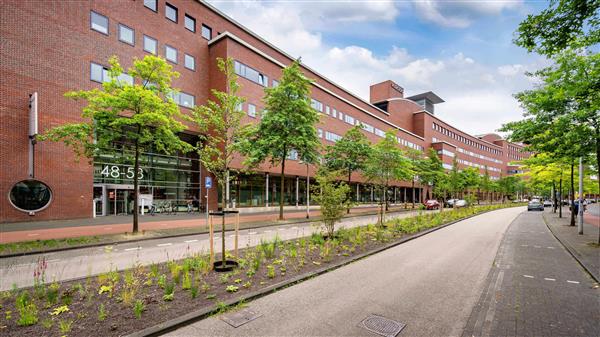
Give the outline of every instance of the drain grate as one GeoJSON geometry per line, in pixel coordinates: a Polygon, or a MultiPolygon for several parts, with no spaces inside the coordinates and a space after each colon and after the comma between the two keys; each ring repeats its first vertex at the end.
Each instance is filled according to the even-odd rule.
{"type": "Polygon", "coordinates": [[[360,322],[358,326],[376,334],[387,337],[394,337],[398,335],[406,325],[402,323],[377,315],[371,314],[360,322]]]}
{"type": "Polygon", "coordinates": [[[240,326],[258,318],[262,316],[262,314],[249,309],[244,309],[222,315],[221,315],[220,319],[223,321],[236,328],[240,326]]]}

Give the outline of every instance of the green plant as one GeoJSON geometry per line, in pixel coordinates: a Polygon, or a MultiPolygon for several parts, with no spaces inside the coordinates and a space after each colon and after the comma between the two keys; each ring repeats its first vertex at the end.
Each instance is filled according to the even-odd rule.
{"type": "Polygon", "coordinates": [[[112,293],[113,287],[112,285],[102,285],[99,290],[98,294],[109,293],[109,296],[110,298],[112,293]]]}
{"type": "Polygon", "coordinates": [[[107,312],[103,303],[101,303],[99,307],[98,315],[98,319],[99,321],[103,321],[105,320],[107,316],[107,312]]]}
{"type": "Polygon", "coordinates": [[[41,325],[46,329],[50,329],[53,325],[53,320],[49,318],[47,318],[41,321],[41,325]]]}
{"type": "Polygon", "coordinates": [[[252,282],[248,280],[248,281],[243,284],[242,286],[245,288],[250,288],[252,284],[252,282]]]}
{"type": "Polygon", "coordinates": [[[135,298],[136,292],[135,288],[125,288],[121,293],[120,298],[125,306],[130,306],[133,302],[135,298]]]}
{"type": "Polygon", "coordinates": [[[195,284],[191,286],[190,291],[191,297],[192,299],[196,298],[198,294],[198,290],[199,290],[197,285],[195,284]]]}
{"type": "Polygon", "coordinates": [[[59,329],[61,333],[65,334],[71,331],[73,320],[59,320],[59,329]]]}
{"type": "Polygon", "coordinates": [[[216,303],[216,307],[217,313],[222,313],[227,311],[228,309],[228,305],[224,302],[220,301],[216,303]]]}
{"type": "Polygon", "coordinates": [[[166,276],[165,274],[161,274],[158,279],[157,284],[159,287],[164,289],[166,285],[166,276]]]}
{"type": "Polygon", "coordinates": [[[210,285],[208,283],[204,282],[203,282],[201,287],[201,291],[204,293],[206,293],[209,289],[210,291],[210,285]]]}
{"type": "Polygon", "coordinates": [[[150,271],[149,275],[153,278],[156,278],[158,276],[159,272],[159,265],[155,263],[152,263],[150,266],[150,271]]]}
{"type": "Polygon", "coordinates": [[[188,290],[191,288],[192,284],[191,277],[188,271],[183,274],[182,289],[187,290],[188,290]]]}
{"type": "Polygon", "coordinates": [[[6,312],[5,310],[5,319],[7,322],[11,320],[12,318],[12,312],[11,310],[7,310],[6,312]]]}
{"type": "Polygon", "coordinates": [[[234,283],[238,284],[242,282],[242,279],[238,279],[240,278],[236,279],[235,278],[234,283]]]}
{"type": "Polygon", "coordinates": [[[174,298],[174,292],[175,284],[172,282],[171,282],[167,284],[164,289],[164,293],[163,300],[166,301],[172,301],[174,298]]]}
{"type": "Polygon", "coordinates": [[[220,283],[225,284],[226,282],[227,284],[230,277],[230,274],[228,273],[224,273],[226,274],[221,274],[219,278],[220,283]]]}
{"type": "Polygon", "coordinates": [[[60,286],[57,282],[54,282],[47,288],[46,293],[46,298],[48,306],[51,306],[57,303],[60,286]]]}
{"type": "Polygon", "coordinates": [[[170,263],[169,266],[171,274],[171,276],[173,280],[176,284],[179,284],[182,270],[183,270],[183,267],[180,265],[176,263],[170,263]]]}
{"type": "Polygon", "coordinates": [[[272,278],[276,277],[275,276],[275,270],[273,265],[269,265],[265,268],[267,268],[267,277],[272,278]]]}
{"type": "Polygon", "coordinates": [[[58,307],[53,310],[50,314],[51,315],[56,316],[61,314],[65,312],[69,312],[71,310],[65,305],[58,307]]]}
{"type": "Polygon", "coordinates": [[[20,326],[29,326],[37,323],[38,319],[38,313],[36,305],[30,301],[29,292],[24,291],[17,297],[15,306],[19,313],[19,318],[16,323],[20,326]]]}
{"type": "Polygon", "coordinates": [[[204,298],[209,299],[214,299],[216,298],[216,294],[209,294],[204,298]]]}
{"type": "Polygon", "coordinates": [[[229,285],[226,287],[226,291],[231,293],[236,292],[240,289],[239,288],[238,286],[231,285],[229,285]]]}
{"type": "Polygon", "coordinates": [[[314,232],[311,236],[310,239],[310,243],[317,246],[323,245],[325,242],[325,240],[322,234],[314,232]]]}
{"type": "Polygon", "coordinates": [[[139,319],[140,318],[141,318],[142,313],[145,309],[145,306],[143,301],[139,299],[135,302],[133,309],[135,317],[139,319]]]}

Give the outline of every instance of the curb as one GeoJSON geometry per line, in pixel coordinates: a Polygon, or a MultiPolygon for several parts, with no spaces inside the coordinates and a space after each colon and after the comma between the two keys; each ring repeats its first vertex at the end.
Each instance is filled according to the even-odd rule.
{"type": "MultiPolygon", "coordinates": [[[[236,305],[243,301],[254,300],[272,293],[276,291],[339,268],[359,260],[373,255],[428,234],[462,221],[490,212],[506,208],[500,208],[493,210],[489,210],[449,222],[405,237],[397,241],[358,255],[346,261],[343,261],[333,265],[324,267],[269,286],[251,293],[224,302],[228,307],[236,305]]],[[[217,306],[210,306],[189,313],[145,329],[126,335],[124,337],[142,337],[159,336],[167,332],[172,331],[200,320],[218,312],[217,306]]]]}
{"type": "MultiPolygon", "coordinates": [[[[100,243],[96,243],[81,245],[53,248],[45,250],[36,250],[23,252],[4,254],[0,254],[0,259],[5,258],[17,257],[33,255],[67,251],[71,250],[89,248],[111,245],[126,244],[152,240],[173,238],[196,235],[208,234],[208,230],[200,232],[192,233],[184,233],[161,236],[141,238],[119,241],[111,241],[100,243]]],[[[274,226],[280,226],[294,224],[308,224],[320,221],[315,218],[315,219],[307,221],[303,219],[296,221],[291,220],[284,223],[278,223],[270,225],[253,225],[244,228],[240,228],[240,230],[246,230],[274,226]]],[[[344,219],[365,216],[375,215],[378,213],[367,213],[365,214],[357,214],[344,217],[344,219]]],[[[390,213],[402,213],[412,211],[412,209],[407,210],[393,211],[390,213]]],[[[233,232],[235,229],[226,229],[225,232],[233,232]]]]}
{"type": "Polygon", "coordinates": [[[552,229],[548,223],[545,214],[542,214],[542,217],[546,226],[555,238],[579,264],[595,281],[595,282],[600,283],[600,275],[596,275],[592,268],[588,268],[584,262],[578,257],[579,253],[569,244],[563,240],[560,239],[552,229]]]}

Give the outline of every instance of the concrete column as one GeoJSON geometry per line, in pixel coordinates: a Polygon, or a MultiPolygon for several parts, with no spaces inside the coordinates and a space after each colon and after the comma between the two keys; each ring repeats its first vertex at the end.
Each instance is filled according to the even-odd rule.
{"type": "Polygon", "coordinates": [[[394,204],[398,203],[397,202],[397,189],[394,185],[393,189],[394,187],[394,204]]]}
{"type": "Polygon", "coordinates": [[[360,198],[360,192],[359,187],[360,189],[360,185],[361,184],[357,183],[356,188],[356,199],[357,203],[359,202],[360,198]]]}
{"type": "Polygon", "coordinates": [[[374,189],[372,184],[371,186],[371,203],[375,202],[374,201],[374,189]]]}
{"type": "Polygon", "coordinates": [[[266,173],[266,177],[265,198],[265,206],[268,207],[269,207],[269,175],[270,174],[266,173]]]}

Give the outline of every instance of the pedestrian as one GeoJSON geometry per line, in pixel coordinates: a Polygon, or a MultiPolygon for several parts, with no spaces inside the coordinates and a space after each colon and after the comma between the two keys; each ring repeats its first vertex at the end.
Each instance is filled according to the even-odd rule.
{"type": "Polygon", "coordinates": [[[198,198],[194,195],[193,197],[192,204],[193,208],[197,208],[198,212],[200,212],[200,206],[198,198]]]}
{"type": "Polygon", "coordinates": [[[573,203],[572,211],[574,212],[576,218],[578,216],[579,210],[579,203],[580,201],[578,200],[573,203]]]}
{"type": "Polygon", "coordinates": [[[155,215],[156,207],[154,203],[152,203],[150,207],[150,215],[153,216],[155,215]]]}
{"type": "Polygon", "coordinates": [[[192,199],[188,199],[187,202],[187,214],[192,213],[193,209],[193,204],[192,199]]]}

